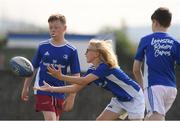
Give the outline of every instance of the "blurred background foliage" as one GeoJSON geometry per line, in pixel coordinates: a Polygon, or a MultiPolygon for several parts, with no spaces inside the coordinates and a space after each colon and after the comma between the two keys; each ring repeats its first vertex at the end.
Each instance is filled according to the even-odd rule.
{"type": "Polygon", "coordinates": [[[121,27],[116,27],[118,28],[107,26],[105,27],[100,30],[100,33],[107,33],[105,34],[113,33],[115,38],[114,39],[116,44],[115,48],[117,49],[115,50],[117,55],[119,64],[121,67],[123,69],[130,74],[132,74],[132,68],[133,60],[137,45],[134,44],[130,42],[130,40],[127,33],[127,28],[125,23],[121,25],[123,26],[121,27]]]}
{"type": "MultiPolygon", "coordinates": [[[[17,56],[23,56],[31,60],[36,50],[37,49],[21,48],[6,48],[7,40],[6,36],[0,36],[0,54],[1,60],[5,59],[0,65],[0,70],[1,68],[0,74],[2,80],[0,86],[0,98],[1,96],[0,104],[2,104],[0,112],[0,120],[42,120],[43,118],[42,114],[35,112],[33,107],[34,103],[33,90],[30,94],[30,98],[29,102],[22,102],[20,99],[21,91],[23,83],[24,78],[18,77],[12,74],[12,73],[9,69],[9,61],[12,57],[17,56]]],[[[76,98],[76,102],[74,108],[71,112],[64,112],[61,119],[68,120],[74,120],[72,119],[81,120],[93,120],[96,118],[109,102],[112,96],[111,93],[103,89],[101,89],[93,85],[90,85],[79,92],[76,98]],[[87,103],[88,100],[88,105],[87,103]]],[[[114,40],[116,44],[115,46],[116,50],[115,50],[118,58],[120,67],[131,77],[134,78],[132,72],[132,68],[134,56],[137,46],[131,43],[126,30],[126,25],[118,28],[112,27],[106,27],[102,28],[99,33],[107,34],[112,33],[114,36],[114,40]]],[[[175,120],[180,119],[179,110],[180,106],[179,102],[180,98],[180,95],[178,94],[174,104],[170,110],[167,115],[167,119],[171,120],[175,120]]],[[[180,70],[178,65],[176,69],[177,75],[176,74],[178,80],[180,77],[180,70]]],[[[179,85],[179,82],[176,83],[179,85]]]]}
{"type": "Polygon", "coordinates": [[[0,50],[2,50],[6,47],[7,39],[5,35],[0,35],[0,50]]]}

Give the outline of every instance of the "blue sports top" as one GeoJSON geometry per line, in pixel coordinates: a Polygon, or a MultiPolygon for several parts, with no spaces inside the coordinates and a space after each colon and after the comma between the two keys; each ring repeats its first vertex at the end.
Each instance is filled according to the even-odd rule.
{"type": "Polygon", "coordinates": [[[113,68],[109,68],[109,66],[107,64],[101,63],[97,68],[93,67],[93,66],[89,68],[85,75],[88,75],[90,72],[100,78],[96,80],[91,83],[95,83],[96,85],[101,87],[113,93],[118,99],[118,100],[123,101],[128,101],[132,100],[135,95],[139,92],[140,88],[140,87],[135,81],[128,77],[128,75],[123,72],[120,68],[121,67],[113,68]]]}
{"type": "MultiPolygon", "coordinates": [[[[38,49],[32,61],[34,68],[38,68],[38,70],[36,76],[34,85],[37,87],[40,86],[44,85],[43,82],[44,81],[45,81],[52,86],[64,86],[65,84],[66,83],[62,80],[59,80],[51,76],[47,73],[47,66],[51,64],[55,67],[57,68],[58,65],[61,64],[62,73],[66,75],[67,73],[68,66],[70,66],[70,70],[72,74],[80,73],[80,68],[78,56],[76,48],[69,43],[67,41],[66,44],[58,46],[54,45],[51,43],[51,39],[49,39],[49,40],[41,42],[39,45],[38,49]]],[[[55,93],[40,91],[36,91],[33,93],[38,94],[40,94],[54,96],[54,97],[63,99],[65,98],[65,94],[63,93],[55,93]]]]}
{"type": "Polygon", "coordinates": [[[135,60],[144,61],[144,88],[154,85],[162,85],[167,86],[176,87],[175,68],[174,70],[175,64],[176,62],[180,64],[180,43],[166,33],[158,32],[154,33],[153,33],[142,38],[139,44],[136,55],[135,56],[135,60]]]}

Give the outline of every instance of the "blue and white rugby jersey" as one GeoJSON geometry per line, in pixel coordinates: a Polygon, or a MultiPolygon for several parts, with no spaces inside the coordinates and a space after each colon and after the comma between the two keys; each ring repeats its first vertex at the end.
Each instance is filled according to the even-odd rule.
{"type": "Polygon", "coordinates": [[[121,67],[113,68],[108,68],[110,67],[106,64],[102,63],[95,69],[94,67],[90,67],[86,73],[85,75],[89,75],[87,74],[91,73],[99,77],[99,79],[92,82],[94,83],[98,86],[99,86],[113,93],[118,99],[118,100],[123,101],[128,101],[132,100],[135,95],[139,92],[140,88],[140,87],[135,81],[128,77],[128,75],[123,72],[120,68],[121,67]]]}
{"type": "Polygon", "coordinates": [[[162,85],[167,86],[176,87],[175,68],[174,70],[175,64],[176,62],[180,64],[180,43],[166,33],[158,32],[154,33],[153,33],[142,38],[139,44],[136,55],[135,54],[135,59],[140,61],[144,61],[144,88],[154,85],[162,85]]]}
{"type": "MultiPolygon", "coordinates": [[[[43,81],[45,81],[52,86],[64,86],[66,82],[62,81],[61,81],[51,76],[47,73],[47,67],[49,64],[53,64],[57,69],[57,65],[61,64],[62,72],[62,73],[66,75],[68,66],[70,66],[71,73],[73,74],[80,73],[80,68],[78,56],[76,48],[69,43],[67,42],[66,44],[58,46],[54,45],[51,43],[51,39],[49,39],[49,40],[41,42],[35,55],[32,61],[34,68],[38,68],[38,71],[35,80],[35,85],[36,87],[41,86],[43,85],[43,81]]],[[[65,96],[64,93],[55,93],[40,91],[35,91],[35,94],[40,94],[54,96],[54,97],[64,99],[65,96]]]]}

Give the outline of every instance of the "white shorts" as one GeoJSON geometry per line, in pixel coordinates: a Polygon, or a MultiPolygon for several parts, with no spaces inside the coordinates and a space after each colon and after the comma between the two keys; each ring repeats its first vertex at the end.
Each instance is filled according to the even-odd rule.
{"type": "Polygon", "coordinates": [[[123,110],[127,111],[128,115],[128,118],[131,119],[143,119],[144,117],[145,105],[144,96],[142,91],[141,89],[138,93],[131,101],[125,102],[120,101],[115,97],[112,98],[110,103],[109,103],[105,109],[106,110],[107,110],[117,113],[122,114],[120,113],[125,111],[123,110]]]}
{"type": "Polygon", "coordinates": [[[175,100],[177,93],[177,89],[174,87],[165,86],[161,85],[154,85],[156,86],[152,86],[145,89],[144,92],[146,105],[147,117],[151,116],[154,111],[155,111],[165,116],[166,113],[170,108],[175,100]]]}

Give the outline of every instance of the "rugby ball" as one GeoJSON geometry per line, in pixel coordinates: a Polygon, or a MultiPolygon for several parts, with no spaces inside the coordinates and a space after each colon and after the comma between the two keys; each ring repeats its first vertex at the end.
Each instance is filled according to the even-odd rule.
{"type": "Polygon", "coordinates": [[[31,63],[27,58],[20,56],[16,56],[10,59],[10,63],[11,71],[16,75],[22,77],[30,77],[33,73],[34,69],[31,63]]]}

